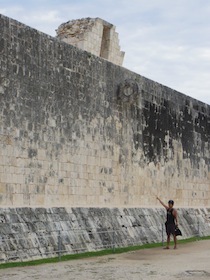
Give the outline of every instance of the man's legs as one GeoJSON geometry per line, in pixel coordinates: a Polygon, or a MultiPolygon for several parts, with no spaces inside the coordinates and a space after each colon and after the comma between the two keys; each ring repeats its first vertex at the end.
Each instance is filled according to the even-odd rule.
{"type": "Polygon", "coordinates": [[[170,241],[170,234],[167,234],[167,245],[165,249],[169,249],[170,241]]]}
{"type": "Polygon", "coordinates": [[[173,235],[174,241],[174,249],[177,249],[177,238],[175,234],[173,235]]]}
{"type": "Polygon", "coordinates": [[[170,234],[168,234],[167,237],[167,248],[169,248],[170,242],[170,234]]]}

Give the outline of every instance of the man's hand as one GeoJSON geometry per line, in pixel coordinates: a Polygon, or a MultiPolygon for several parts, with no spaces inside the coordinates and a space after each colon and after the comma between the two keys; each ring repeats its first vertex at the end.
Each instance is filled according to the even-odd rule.
{"type": "Polygon", "coordinates": [[[169,207],[161,201],[159,197],[156,197],[157,199],[165,209],[168,209],[169,207]]]}

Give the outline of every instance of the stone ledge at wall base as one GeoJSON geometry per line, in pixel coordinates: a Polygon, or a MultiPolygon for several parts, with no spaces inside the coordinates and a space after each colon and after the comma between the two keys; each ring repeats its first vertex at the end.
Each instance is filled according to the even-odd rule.
{"type": "MultiPolygon", "coordinates": [[[[81,252],[96,251],[108,248],[128,247],[127,246],[161,242],[166,239],[164,224],[166,211],[162,208],[0,208],[0,262],[22,261],[53,257],[60,255],[73,254],[81,252]]],[[[187,238],[195,236],[210,236],[210,208],[179,208],[178,208],[180,228],[183,234],[183,238],[187,238]]]]}

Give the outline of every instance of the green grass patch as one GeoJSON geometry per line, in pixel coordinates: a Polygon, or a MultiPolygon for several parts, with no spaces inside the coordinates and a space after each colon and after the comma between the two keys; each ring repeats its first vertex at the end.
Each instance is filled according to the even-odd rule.
{"type": "MultiPolygon", "coordinates": [[[[60,261],[64,261],[74,260],[87,258],[91,257],[95,257],[108,255],[113,254],[117,254],[144,249],[148,249],[160,247],[164,245],[165,247],[165,242],[164,244],[160,243],[155,243],[140,245],[118,248],[112,249],[114,248],[93,252],[88,252],[75,254],[65,255],[61,256],[60,259],[57,257],[41,259],[29,261],[17,262],[11,262],[0,264],[0,269],[16,267],[32,266],[45,264],[52,263],[56,263],[60,261]]],[[[210,236],[206,236],[208,237],[194,237],[186,239],[179,240],[177,244],[184,244],[201,240],[210,240],[210,236]]]]}

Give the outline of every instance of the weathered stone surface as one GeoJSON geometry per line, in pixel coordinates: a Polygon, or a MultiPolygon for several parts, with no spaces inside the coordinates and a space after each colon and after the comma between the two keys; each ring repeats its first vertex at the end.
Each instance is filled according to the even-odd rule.
{"type": "Polygon", "coordinates": [[[84,19],[72,20],[67,22],[60,25],[57,30],[57,37],[63,41],[67,43],[75,46],[81,49],[89,52],[95,55],[103,58],[115,64],[122,66],[125,53],[120,50],[118,34],[115,30],[115,26],[99,18],[82,18],[84,19]]]}
{"type": "MultiPolygon", "coordinates": [[[[62,212],[57,208],[39,209],[41,208],[19,208],[9,209],[0,208],[0,215],[5,218],[0,227],[0,262],[9,261],[33,259],[44,257],[57,256],[59,247],[63,254],[71,254],[83,251],[93,251],[105,248],[109,248],[157,242],[161,242],[163,236],[165,242],[165,230],[164,225],[166,213],[164,209],[134,208],[62,208],[62,212]]],[[[183,238],[194,236],[203,236],[210,235],[210,209],[203,208],[193,209],[195,208],[183,209],[178,209],[180,229],[182,230],[183,238]]]]}
{"type": "MultiPolygon", "coordinates": [[[[0,206],[18,207],[75,207],[79,206],[108,207],[144,207],[158,205],[155,196],[157,193],[163,200],[174,199],[177,206],[202,207],[210,205],[210,106],[186,96],[173,90],[58,40],[1,15],[0,20],[1,46],[0,67],[0,206]]],[[[28,222],[28,228],[33,227],[39,213],[35,213],[28,222]]],[[[27,210],[21,209],[23,217],[27,210]]],[[[59,220],[60,213],[54,213],[59,220]]],[[[52,228],[57,228],[56,223],[52,228]]]]}

